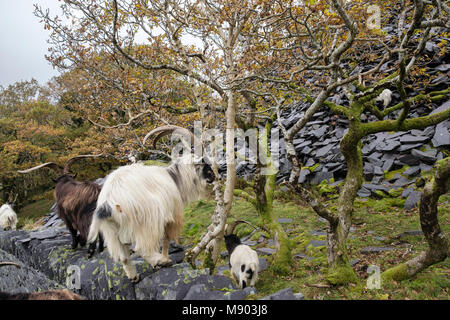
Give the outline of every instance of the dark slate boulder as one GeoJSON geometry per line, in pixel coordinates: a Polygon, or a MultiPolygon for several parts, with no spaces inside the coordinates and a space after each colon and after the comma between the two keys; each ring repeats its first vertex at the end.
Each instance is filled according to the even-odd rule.
{"type": "Polygon", "coordinates": [[[63,288],[60,284],[50,279],[43,273],[25,264],[12,255],[0,249],[0,262],[12,262],[18,264],[19,268],[12,265],[0,266],[0,291],[11,293],[29,293],[48,290],[59,289],[63,288]]]}
{"type": "Polygon", "coordinates": [[[218,275],[210,277],[208,269],[202,269],[196,270],[191,268],[189,264],[185,263],[181,263],[170,268],[164,268],[157,271],[150,277],[147,277],[136,285],[136,299],[141,300],[180,300],[184,299],[192,286],[197,285],[203,285],[208,291],[224,289],[231,290],[236,290],[236,287],[230,278],[218,275]]]}
{"type": "MultiPolygon", "coordinates": [[[[136,299],[184,299],[191,286],[201,284],[212,290],[230,292],[231,296],[224,295],[223,299],[244,299],[247,295],[242,292],[234,294],[237,289],[229,277],[210,275],[208,269],[193,269],[188,263],[181,263],[184,258],[184,247],[173,243],[169,246],[169,255],[175,265],[171,267],[155,270],[137,254],[130,257],[135,264],[141,280],[138,284],[132,284],[125,275],[122,265],[113,261],[106,250],[101,253],[95,253],[93,258],[87,259],[87,248],[71,250],[71,236],[62,228],[52,228],[30,232],[22,230],[0,232],[0,257],[3,261],[1,253],[6,252],[11,255],[27,268],[27,272],[34,279],[27,282],[17,282],[19,278],[3,279],[8,287],[12,282],[23,283],[31,291],[36,291],[33,282],[42,289],[67,287],[72,291],[90,299],[114,300],[123,299],[131,300],[136,299]],[[36,270],[34,274],[31,269],[36,270]]],[[[11,256],[4,259],[11,261],[11,256]]]]}

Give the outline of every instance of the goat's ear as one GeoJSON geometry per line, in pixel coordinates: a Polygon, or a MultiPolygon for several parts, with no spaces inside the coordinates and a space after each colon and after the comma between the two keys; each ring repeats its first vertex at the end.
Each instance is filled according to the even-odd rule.
{"type": "Polygon", "coordinates": [[[53,179],[51,180],[55,183],[57,183],[58,179],[53,179]]]}

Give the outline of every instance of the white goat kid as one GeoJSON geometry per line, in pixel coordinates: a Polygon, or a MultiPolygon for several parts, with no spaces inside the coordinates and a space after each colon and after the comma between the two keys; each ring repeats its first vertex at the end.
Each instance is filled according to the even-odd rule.
{"type": "Polygon", "coordinates": [[[234,279],[242,290],[248,286],[254,287],[256,282],[258,278],[259,260],[258,256],[255,250],[251,249],[248,245],[241,244],[236,247],[232,253],[230,259],[231,269],[231,273],[234,279]]]}
{"type": "Polygon", "coordinates": [[[258,278],[259,266],[259,259],[256,251],[252,249],[247,245],[241,243],[241,241],[237,235],[233,233],[234,228],[240,223],[246,223],[254,227],[248,221],[238,220],[231,225],[230,229],[224,236],[226,248],[230,257],[231,275],[241,289],[243,289],[250,285],[253,288],[258,278]]]}
{"type": "Polygon", "coordinates": [[[213,182],[215,176],[210,166],[206,164],[194,164],[190,156],[177,159],[169,167],[149,166],[138,163],[122,167],[112,172],[108,177],[99,195],[88,238],[88,242],[94,242],[99,232],[102,233],[108,250],[113,259],[122,263],[127,276],[133,283],[139,281],[135,266],[130,260],[129,244],[135,243],[134,251],[140,255],[153,266],[166,266],[172,263],[168,255],[169,240],[177,240],[183,226],[184,217],[183,212],[185,206],[193,201],[199,200],[206,196],[207,185],[213,182]],[[163,245],[162,254],[159,252],[161,239],[163,239],[163,245]]]}
{"type": "Polygon", "coordinates": [[[17,215],[13,209],[10,204],[4,203],[0,208],[0,227],[6,230],[8,229],[15,230],[16,230],[17,220],[17,215]]]}

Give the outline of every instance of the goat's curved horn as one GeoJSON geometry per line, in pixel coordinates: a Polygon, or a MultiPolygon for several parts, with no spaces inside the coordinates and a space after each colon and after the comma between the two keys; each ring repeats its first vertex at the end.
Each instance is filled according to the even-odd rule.
{"type": "Polygon", "coordinates": [[[49,162],[42,164],[25,170],[21,170],[17,171],[18,173],[25,174],[36,170],[41,168],[48,167],[58,172],[59,173],[61,173],[62,169],[63,168],[53,162],[49,162]]]}
{"type": "Polygon", "coordinates": [[[102,156],[102,154],[99,154],[95,155],[79,155],[71,158],[67,160],[64,166],[63,173],[65,174],[69,173],[70,167],[76,160],[87,158],[96,158],[102,156]]]}
{"type": "Polygon", "coordinates": [[[178,132],[182,134],[191,138],[191,143],[194,138],[194,136],[192,132],[191,132],[187,129],[179,126],[173,125],[168,125],[164,126],[158,127],[151,131],[145,136],[143,142],[144,146],[147,140],[147,139],[154,135],[156,135],[156,136],[153,141],[153,146],[156,150],[156,144],[161,138],[165,136],[173,133],[177,131],[178,132]]]}
{"type": "Polygon", "coordinates": [[[243,223],[245,223],[249,225],[255,229],[256,231],[258,228],[254,226],[254,225],[247,221],[241,220],[237,220],[232,223],[227,233],[227,235],[231,235],[238,224],[243,223]]]}
{"type": "Polygon", "coordinates": [[[18,267],[16,268],[20,268],[22,267],[18,264],[14,262],[0,262],[0,268],[1,266],[5,266],[12,265],[18,267]]]}

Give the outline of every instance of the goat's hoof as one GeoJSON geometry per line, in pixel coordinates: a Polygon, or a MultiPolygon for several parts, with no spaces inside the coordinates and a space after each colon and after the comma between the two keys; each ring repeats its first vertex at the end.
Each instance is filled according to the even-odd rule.
{"type": "Polygon", "coordinates": [[[94,251],[88,251],[87,259],[88,258],[89,259],[93,257],[94,253],[94,251]]]}
{"type": "Polygon", "coordinates": [[[173,264],[172,260],[168,259],[170,260],[161,261],[157,263],[156,267],[162,268],[167,267],[169,267],[173,265],[173,264]]]}
{"type": "Polygon", "coordinates": [[[137,284],[140,280],[140,276],[138,275],[137,274],[134,278],[130,279],[130,282],[134,284],[137,284]]]}

